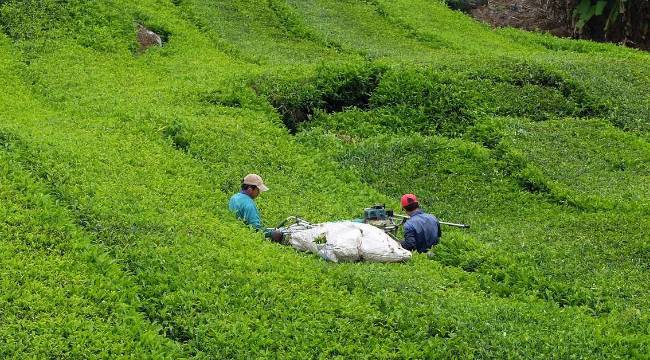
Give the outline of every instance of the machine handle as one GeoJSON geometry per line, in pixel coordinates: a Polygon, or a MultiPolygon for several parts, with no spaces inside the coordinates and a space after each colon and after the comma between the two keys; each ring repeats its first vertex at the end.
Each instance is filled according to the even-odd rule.
{"type": "MultiPolygon", "coordinates": [[[[447,222],[439,221],[440,224],[457,227],[464,228],[470,228],[470,225],[466,224],[453,223],[447,222]]],[[[410,218],[409,216],[396,214],[395,213],[394,217],[403,219],[403,221],[410,218]]]]}
{"type": "Polygon", "coordinates": [[[462,224],[452,223],[440,221],[440,224],[451,226],[463,228],[469,228],[471,227],[467,224],[462,224]]]}

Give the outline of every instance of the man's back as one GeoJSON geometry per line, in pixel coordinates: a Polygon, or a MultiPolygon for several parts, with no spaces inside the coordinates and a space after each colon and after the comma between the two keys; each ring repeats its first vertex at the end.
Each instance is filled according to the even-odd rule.
{"type": "Polygon", "coordinates": [[[229,207],[230,211],[234,213],[238,218],[243,220],[247,224],[258,230],[262,227],[261,221],[257,207],[253,199],[248,195],[243,192],[239,192],[231,197],[229,203],[229,207]]]}
{"type": "Polygon", "coordinates": [[[425,252],[438,243],[441,233],[440,225],[438,220],[435,216],[425,213],[421,210],[416,210],[406,222],[404,226],[404,232],[405,238],[401,245],[408,250],[416,250],[419,252],[425,252]]]}

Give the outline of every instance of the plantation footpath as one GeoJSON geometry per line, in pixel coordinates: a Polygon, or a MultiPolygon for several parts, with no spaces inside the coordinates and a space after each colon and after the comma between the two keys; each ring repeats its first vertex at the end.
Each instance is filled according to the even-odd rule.
{"type": "Polygon", "coordinates": [[[562,39],[510,29],[492,30],[434,1],[235,0],[37,1],[0,0],[0,347],[0,356],[10,358],[335,358],[645,358],[650,352],[650,131],[650,54],[611,45],[562,39]],[[424,208],[440,218],[471,223],[469,231],[446,229],[431,258],[415,253],[409,262],[396,264],[328,263],[318,257],[267,241],[228,212],[228,198],[240,188],[239,180],[251,171],[261,175],[270,189],[257,201],[265,226],[274,226],[291,214],[317,222],[357,218],[366,206],[379,202],[397,210],[400,194],[415,192],[424,208]],[[135,35],[139,24],[161,35],[162,46],[140,49],[135,35]]]}

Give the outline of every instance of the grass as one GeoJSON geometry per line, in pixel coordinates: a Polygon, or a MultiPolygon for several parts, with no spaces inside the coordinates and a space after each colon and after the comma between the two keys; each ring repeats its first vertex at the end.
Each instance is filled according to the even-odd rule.
{"type": "Polygon", "coordinates": [[[0,5],[0,92],[0,144],[3,256],[12,260],[2,265],[0,324],[3,357],[111,357],[288,358],[585,357],[642,357],[649,352],[648,306],[647,183],[648,56],[637,51],[510,30],[493,31],[435,3],[320,1],[221,2],[192,0],[127,2],[117,0],[86,6],[84,1],[5,2],[0,5]],[[446,229],[433,261],[420,254],[407,264],[332,264],[266,241],[236,220],[224,206],[245,172],[261,173],[271,189],[257,202],[269,227],[291,214],[317,221],[357,218],[364,207],[379,202],[395,208],[400,194],[415,191],[426,208],[445,220],[470,222],[470,231],[446,229]],[[167,34],[165,46],[137,55],[133,24],[142,23],[167,34]]]}

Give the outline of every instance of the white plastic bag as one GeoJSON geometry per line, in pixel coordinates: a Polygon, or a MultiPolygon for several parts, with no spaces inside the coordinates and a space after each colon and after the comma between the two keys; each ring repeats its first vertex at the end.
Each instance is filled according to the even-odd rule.
{"type": "Polygon", "coordinates": [[[320,244],[320,240],[323,233],[323,229],[319,226],[309,229],[303,229],[291,231],[293,227],[289,227],[290,233],[288,239],[289,244],[299,251],[304,251],[316,253],[322,248],[322,244],[320,244]]]}
{"type": "Polygon", "coordinates": [[[382,230],[374,226],[366,224],[358,224],[362,226],[362,239],[360,249],[363,260],[377,262],[399,262],[407,260],[411,258],[411,252],[405,249],[396,241],[389,236],[382,230]]]}
{"type": "Polygon", "coordinates": [[[324,225],[326,244],[320,249],[319,254],[327,260],[335,262],[351,262],[360,260],[361,234],[360,230],[354,226],[352,222],[343,222],[339,223],[325,223],[324,225]]]}
{"type": "Polygon", "coordinates": [[[352,222],[330,222],[317,225],[310,229],[299,229],[289,233],[289,243],[298,250],[307,251],[318,254],[327,260],[335,262],[364,261],[387,262],[397,262],[409,260],[412,254],[381,230],[371,225],[352,222]]]}

